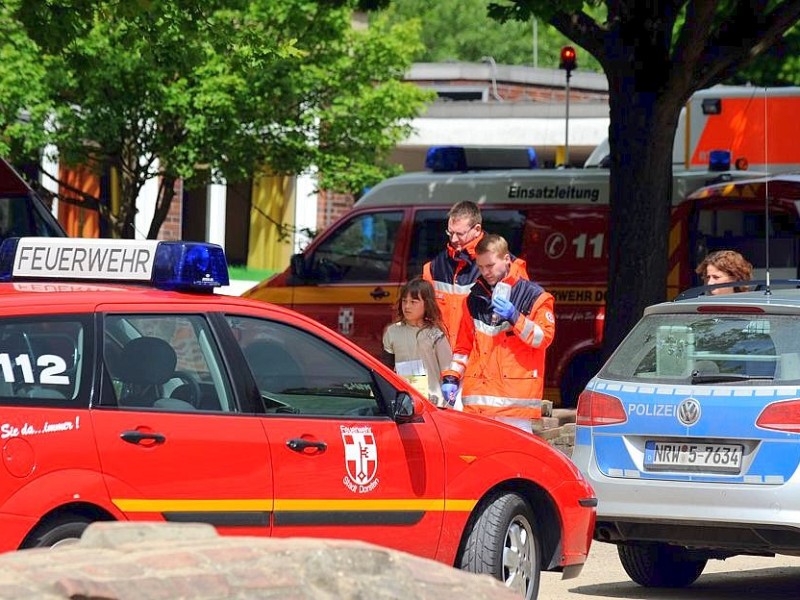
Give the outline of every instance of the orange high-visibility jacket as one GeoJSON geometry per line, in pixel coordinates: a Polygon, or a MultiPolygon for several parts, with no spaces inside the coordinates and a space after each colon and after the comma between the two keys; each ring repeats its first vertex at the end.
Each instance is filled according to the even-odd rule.
{"type": "Polygon", "coordinates": [[[503,320],[497,321],[491,306],[492,289],[483,278],[479,278],[464,302],[464,311],[469,317],[462,320],[454,347],[453,360],[449,370],[443,372],[444,376],[453,376],[462,381],[462,399],[465,412],[481,413],[486,416],[534,419],[541,417],[541,405],[544,389],[545,352],[555,336],[554,297],[535,284],[512,273],[503,280],[512,286],[510,301],[518,311],[514,323],[503,320]]]}
{"type": "MultiPolygon", "coordinates": [[[[423,266],[423,278],[431,283],[434,288],[436,301],[442,314],[442,323],[452,348],[455,344],[457,335],[464,312],[464,300],[479,276],[479,272],[475,262],[475,247],[486,233],[482,232],[480,236],[468,243],[458,254],[450,244],[430,261],[423,266]]],[[[512,272],[521,278],[528,279],[525,260],[515,258],[512,263],[512,272]]]]}

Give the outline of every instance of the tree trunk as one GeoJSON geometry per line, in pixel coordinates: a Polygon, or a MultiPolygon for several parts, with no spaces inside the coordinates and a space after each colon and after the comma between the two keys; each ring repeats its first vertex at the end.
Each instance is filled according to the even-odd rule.
{"type": "Polygon", "coordinates": [[[157,239],[158,233],[168,214],[175,192],[175,185],[176,179],[170,176],[162,175],[156,206],[153,218],[151,222],[147,237],[149,239],[157,239]]]}
{"type": "Polygon", "coordinates": [[[609,275],[604,337],[604,352],[607,357],[637,322],[648,305],[665,300],[668,265],[668,247],[672,186],[672,147],[681,104],[653,92],[643,92],[637,89],[637,73],[608,74],[611,89],[609,142],[611,150],[610,202],[609,253],[609,275]]]}

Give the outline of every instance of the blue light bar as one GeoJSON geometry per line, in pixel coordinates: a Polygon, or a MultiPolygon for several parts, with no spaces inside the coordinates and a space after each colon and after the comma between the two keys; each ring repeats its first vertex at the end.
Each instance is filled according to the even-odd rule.
{"type": "Polygon", "coordinates": [[[471,170],[522,169],[530,169],[537,168],[538,164],[536,153],[534,149],[529,147],[503,148],[495,147],[475,148],[456,146],[435,146],[428,149],[424,167],[435,172],[463,172],[471,170]]]}
{"type": "Polygon", "coordinates": [[[730,170],[731,162],[731,152],[727,150],[711,150],[709,153],[709,171],[726,171],[730,170]]]}
{"type": "Polygon", "coordinates": [[[435,172],[455,172],[467,170],[465,153],[463,147],[442,146],[429,148],[426,154],[425,167],[435,172]]]}
{"type": "Polygon", "coordinates": [[[229,277],[227,265],[223,250],[219,245],[204,243],[182,242],[161,242],[157,246],[153,268],[152,281],[153,286],[162,289],[179,289],[199,291],[204,290],[212,290],[217,287],[229,285],[229,277]]]}
{"type": "Polygon", "coordinates": [[[146,240],[77,239],[62,238],[8,238],[0,246],[0,282],[24,279],[67,280],[90,280],[108,282],[136,282],[147,283],[160,289],[192,291],[211,291],[215,288],[230,284],[224,250],[219,245],[195,242],[162,242],[146,240]]]}

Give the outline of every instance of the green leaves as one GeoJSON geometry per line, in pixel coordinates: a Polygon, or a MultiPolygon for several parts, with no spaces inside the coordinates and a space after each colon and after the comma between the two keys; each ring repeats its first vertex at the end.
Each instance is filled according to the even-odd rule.
{"type": "Polygon", "coordinates": [[[4,126],[0,151],[13,151],[11,140],[20,148],[33,150],[46,141],[56,142],[62,162],[85,165],[101,173],[114,166],[121,173],[123,206],[114,225],[120,235],[131,235],[136,198],[144,183],[157,175],[166,179],[185,178],[189,187],[222,178],[232,182],[249,177],[265,165],[276,173],[300,173],[315,164],[335,191],[355,191],[375,183],[391,170],[383,162],[389,150],[408,130],[408,123],[429,96],[415,87],[399,82],[419,44],[416,27],[382,23],[364,32],[353,31],[351,3],[300,0],[33,0],[15,0],[1,11],[0,32],[10,31],[2,51],[11,56],[0,63],[0,126],[4,126]],[[24,106],[32,117],[27,128],[11,119],[24,106]],[[66,9],[77,11],[81,19],[60,23],[57,17],[66,9]],[[58,126],[50,132],[44,127],[50,113],[58,126]]]}

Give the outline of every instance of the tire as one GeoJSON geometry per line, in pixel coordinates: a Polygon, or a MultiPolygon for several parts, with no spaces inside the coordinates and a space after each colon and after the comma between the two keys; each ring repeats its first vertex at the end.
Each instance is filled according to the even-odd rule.
{"type": "Polygon", "coordinates": [[[479,505],[477,517],[464,545],[460,566],[463,570],[493,576],[527,600],[532,600],[537,597],[540,580],[540,547],[535,527],[533,513],[528,503],[517,494],[507,493],[490,497],[479,505]]]}
{"type": "Polygon", "coordinates": [[[66,515],[50,520],[46,520],[30,533],[20,549],[33,548],[54,547],[74,543],[78,541],[85,530],[92,521],[87,518],[75,515],[66,515]]]}
{"type": "Polygon", "coordinates": [[[618,545],[618,552],[620,560],[624,569],[631,579],[638,584],[645,587],[680,588],[689,586],[701,575],[707,563],[707,559],[689,558],[686,551],[663,543],[641,543],[637,544],[618,545]]]}

